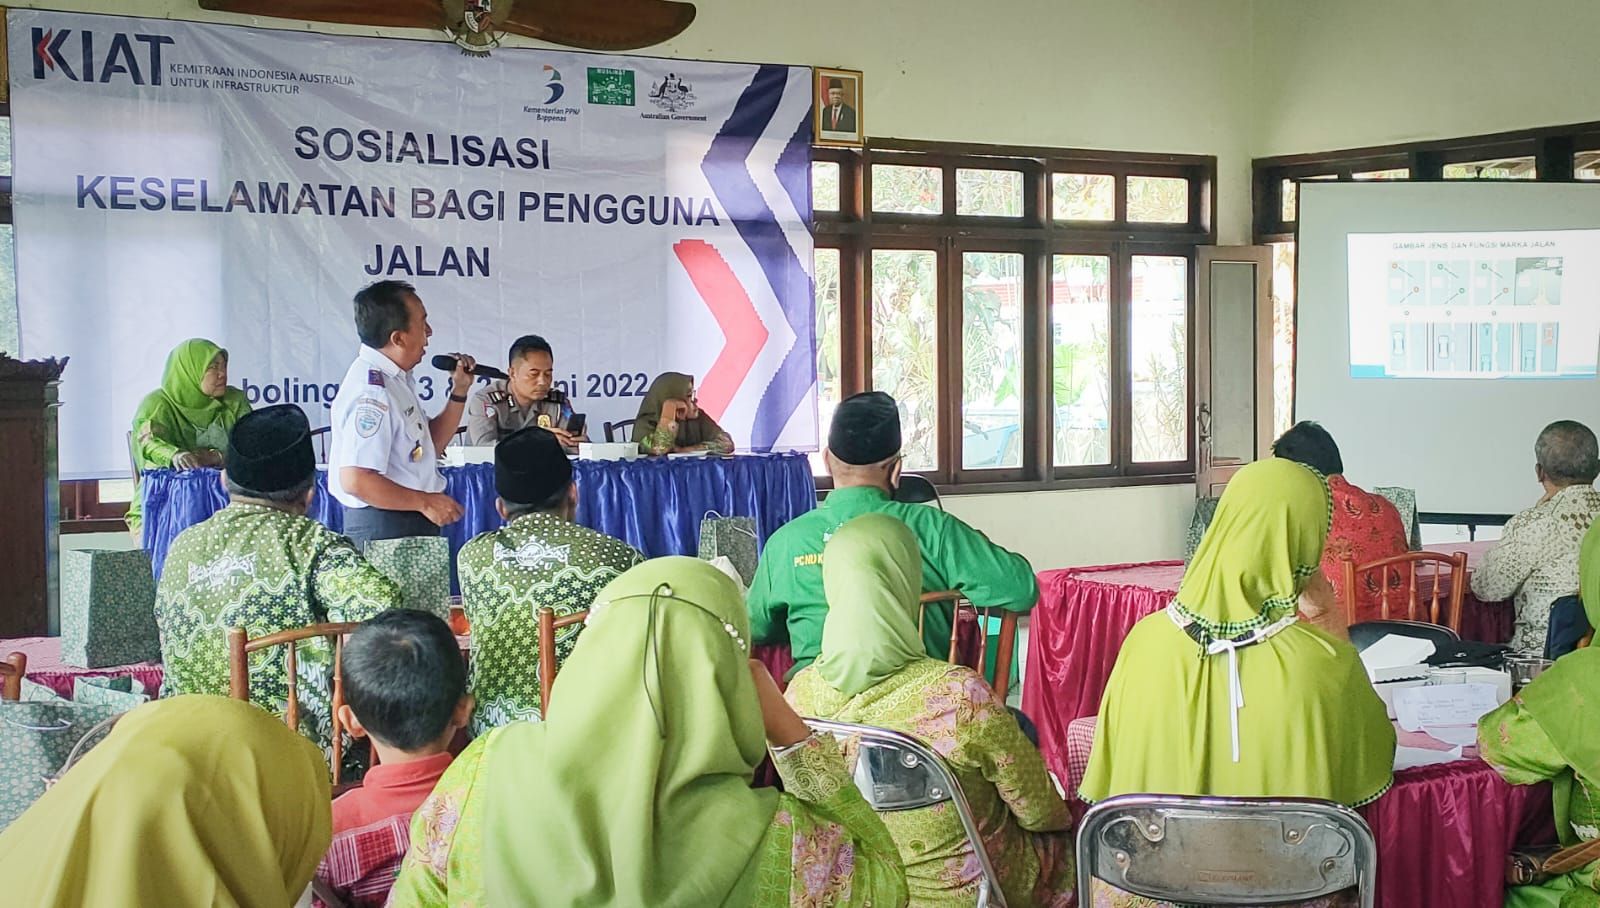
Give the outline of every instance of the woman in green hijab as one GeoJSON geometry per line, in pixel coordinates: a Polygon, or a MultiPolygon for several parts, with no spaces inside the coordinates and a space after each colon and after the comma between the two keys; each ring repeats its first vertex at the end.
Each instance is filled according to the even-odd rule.
{"type": "Polygon", "coordinates": [[[699,409],[695,393],[693,377],[682,373],[666,372],[656,378],[641,404],[633,428],[632,440],[639,444],[643,453],[653,455],[690,452],[705,452],[722,455],[734,453],[734,442],[710,415],[699,409]]]}
{"type": "Polygon", "coordinates": [[[652,906],[679,908],[710,906],[897,906],[906,904],[904,868],[883,823],[856,791],[833,739],[816,739],[783,700],[766,669],[749,660],[749,621],[735,583],[698,558],[653,559],[628,571],[601,590],[578,645],[556,679],[543,722],[507,724],[474,741],[457,759],[413,819],[410,847],[389,905],[652,906]],[[753,773],[769,747],[788,792],[751,788],[753,773]]]}
{"type": "MultiPolygon", "coordinates": [[[[917,623],[923,563],[915,535],[904,523],[886,514],[869,514],[853,519],[832,535],[823,552],[823,581],[829,607],[818,660],[794,676],[786,696],[803,715],[894,729],[924,739],[950,763],[972,808],[1008,905],[1017,907],[1069,905],[1074,897],[1074,862],[1070,812],[1051,782],[1040,755],[981,676],[969,668],[926,657],[917,623]]],[[[942,806],[883,815],[905,863],[912,902],[919,906],[972,906],[977,895],[981,872],[958,815],[942,806]]]]}
{"type": "MultiPolygon", "coordinates": [[[[1512,699],[1478,721],[1479,754],[1509,783],[1526,785],[1554,779],[1554,807],[1561,844],[1571,846],[1600,838],[1600,649],[1590,645],[1565,655],[1512,699]]],[[[1541,884],[1508,889],[1505,905],[1512,908],[1600,906],[1600,876],[1595,862],[1541,884]]],[[[1580,593],[1591,627],[1600,627],[1600,523],[1594,524],[1584,537],[1580,553],[1580,593]]]]}
{"type": "MultiPolygon", "coordinates": [[[[169,467],[182,470],[205,466],[220,467],[231,426],[251,409],[242,391],[227,384],[228,353],[210,340],[195,338],[177,344],[167,359],[160,388],[147,395],[137,409],[132,424],[131,451],[137,471],[169,467]]],[[[142,495],[136,490],[126,519],[131,532],[138,535],[142,521],[142,495]]]]}
{"type": "Polygon", "coordinates": [[[1329,492],[1322,475],[1296,462],[1275,458],[1248,465],[1231,479],[1171,606],[1138,622],[1122,646],[1103,699],[1081,794],[1090,803],[1124,793],[1313,797],[1358,806],[1378,798],[1391,784],[1396,735],[1353,647],[1298,618],[1299,597],[1318,569],[1330,516],[1329,492]]]}

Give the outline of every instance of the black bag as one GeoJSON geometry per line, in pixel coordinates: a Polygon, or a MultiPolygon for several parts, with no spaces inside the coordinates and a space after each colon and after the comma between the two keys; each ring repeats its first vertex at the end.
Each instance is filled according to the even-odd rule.
{"type": "Polygon", "coordinates": [[[1555,600],[1551,608],[1545,644],[1544,658],[1554,660],[1575,650],[1579,642],[1592,631],[1579,595],[1568,595],[1555,600]]]}

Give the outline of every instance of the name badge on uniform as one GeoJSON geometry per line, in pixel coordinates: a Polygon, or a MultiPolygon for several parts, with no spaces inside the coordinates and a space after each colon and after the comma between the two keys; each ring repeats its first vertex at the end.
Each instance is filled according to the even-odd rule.
{"type": "Polygon", "coordinates": [[[537,419],[537,425],[539,428],[548,429],[552,427],[553,423],[549,415],[541,413],[537,419]]]}
{"type": "Polygon", "coordinates": [[[418,462],[422,459],[423,453],[423,448],[419,441],[414,446],[410,453],[410,460],[413,462],[418,462]]]}

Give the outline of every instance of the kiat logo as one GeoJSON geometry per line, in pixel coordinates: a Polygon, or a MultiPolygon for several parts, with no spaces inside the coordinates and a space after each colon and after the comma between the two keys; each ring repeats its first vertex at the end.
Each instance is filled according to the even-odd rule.
{"type": "Polygon", "coordinates": [[[553,66],[547,64],[543,66],[543,70],[550,74],[545,87],[548,91],[548,95],[544,102],[545,106],[556,103],[564,94],[564,86],[561,75],[553,66]]]}
{"type": "Polygon", "coordinates": [[[72,81],[108,83],[121,74],[137,85],[162,86],[162,46],[175,44],[173,37],[162,35],[112,33],[106,42],[104,32],[98,38],[92,31],[67,29],[57,30],[35,27],[30,31],[34,48],[33,73],[35,79],[44,79],[54,72],[72,81]],[[136,50],[135,43],[144,45],[136,50]]]}

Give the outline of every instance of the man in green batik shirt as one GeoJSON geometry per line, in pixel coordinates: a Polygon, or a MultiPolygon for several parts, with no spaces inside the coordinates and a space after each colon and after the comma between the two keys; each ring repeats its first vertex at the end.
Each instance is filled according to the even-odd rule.
{"type": "MultiPolygon", "coordinates": [[[[296,405],[278,405],[244,415],[229,434],[225,480],[231,503],[208,519],[181,532],[171,545],[159,584],[156,609],[164,667],[163,695],[196,693],[228,695],[229,666],[225,631],[238,625],[252,638],[320,622],[358,622],[401,604],[399,587],[360,556],[349,540],[304,516],[314,493],[315,461],[306,417],[296,405]]],[[[297,644],[297,693],[300,732],[325,749],[331,747],[331,652],[326,640],[319,638],[297,644]]],[[[281,716],[287,709],[286,646],[250,655],[250,699],[281,716]]]]}
{"type": "MultiPolygon", "coordinates": [[[[893,398],[882,392],[869,392],[848,398],[836,409],[830,431],[826,458],[835,487],[821,507],[784,525],[766,542],[748,598],[754,641],[759,644],[789,641],[796,664],[790,676],[811,663],[819,654],[827,607],[822,571],[823,549],[836,530],[856,517],[871,512],[889,513],[909,526],[918,539],[923,561],[922,592],[958,590],[976,606],[1027,612],[1039,598],[1035,573],[1025,558],[992,543],[981,533],[939,508],[891,500],[900,475],[902,435],[898,408],[893,398]]],[[[927,654],[938,659],[948,658],[953,610],[948,603],[926,608],[922,637],[927,654]]]]}
{"type": "MultiPolygon", "coordinates": [[[[495,476],[499,512],[509,522],[504,528],[479,535],[462,547],[458,563],[464,610],[471,627],[473,651],[469,689],[478,703],[469,728],[474,737],[515,720],[540,720],[542,713],[538,672],[537,609],[548,606],[560,617],[589,608],[598,592],[613,579],[644,560],[640,553],[624,542],[576,524],[577,494],[570,463],[556,435],[535,426],[508,435],[495,448],[495,476]]],[[[557,665],[570,654],[584,625],[576,624],[557,631],[557,665]]]]}

